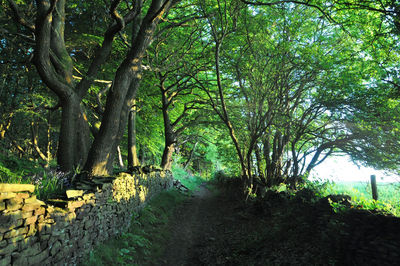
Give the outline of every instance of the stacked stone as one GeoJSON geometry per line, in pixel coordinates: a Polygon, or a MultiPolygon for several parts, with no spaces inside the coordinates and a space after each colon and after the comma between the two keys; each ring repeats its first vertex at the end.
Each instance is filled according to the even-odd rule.
{"type": "Polygon", "coordinates": [[[39,251],[37,253],[26,249],[29,245],[33,244],[30,237],[36,234],[37,229],[36,225],[45,221],[45,212],[44,203],[31,194],[35,188],[33,185],[23,184],[0,184],[0,209],[1,213],[0,218],[0,265],[5,265],[10,264],[13,257],[17,262],[20,256],[31,256],[32,261],[35,262],[40,261],[42,257],[47,256],[39,251]]]}
{"type": "Polygon", "coordinates": [[[35,189],[33,185],[15,184],[0,184],[0,265],[66,265],[77,264],[93,246],[110,237],[121,233],[129,227],[132,213],[139,210],[149,198],[164,189],[172,186],[172,176],[170,172],[159,172],[143,173],[132,175],[124,173],[111,180],[106,180],[102,185],[99,180],[94,182],[92,189],[88,190],[66,190],[66,200],[57,199],[49,200],[47,205],[32,195],[35,189]]]}

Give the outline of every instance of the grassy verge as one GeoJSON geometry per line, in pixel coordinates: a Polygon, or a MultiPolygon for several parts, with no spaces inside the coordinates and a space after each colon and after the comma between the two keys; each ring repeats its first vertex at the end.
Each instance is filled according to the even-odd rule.
{"type": "MultiPolygon", "coordinates": [[[[369,182],[337,182],[333,184],[331,189],[336,192],[350,195],[359,198],[372,199],[371,186],[369,182]]],[[[379,200],[389,203],[393,205],[400,205],[400,198],[398,195],[400,187],[400,183],[378,183],[377,185],[379,200]]]]}
{"type": "Polygon", "coordinates": [[[400,217],[400,210],[399,183],[384,183],[378,184],[378,194],[379,196],[378,201],[373,200],[370,185],[368,182],[331,182],[311,181],[307,183],[307,187],[310,188],[314,191],[321,197],[329,195],[348,195],[351,197],[353,208],[372,210],[400,217]]]}
{"type": "Polygon", "coordinates": [[[150,264],[163,254],[165,242],[169,234],[168,225],[170,218],[173,214],[175,208],[188,197],[175,190],[171,190],[162,193],[153,198],[145,208],[138,214],[134,214],[131,226],[128,231],[119,237],[110,239],[93,249],[82,264],[83,265],[146,265],[150,264]]]}
{"type": "MultiPolygon", "coordinates": [[[[88,254],[82,265],[148,265],[154,263],[163,254],[166,242],[169,238],[169,223],[177,206],[187,199],[188,196],[172,188],[171,190],[163,192],[153,198],[141,212],[133,215],[131,226],[127,232],[118,237],[110,239],[100,244],[88,254]]],[[[205,180],[198,176],[189,174],[181,168],[174,167],[173,172],[175,180],[176,178],[192,192],[205,180]]]]}

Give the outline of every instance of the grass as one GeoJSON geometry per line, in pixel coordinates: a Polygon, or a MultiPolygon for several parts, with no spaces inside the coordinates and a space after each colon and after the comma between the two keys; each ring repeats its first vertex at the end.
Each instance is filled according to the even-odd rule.
{"type": "Polygon", "coordinates": [[[165,242],[169,235],[168,224],[170,218],[173,214],[175,207],[185,200],[186,196],[174,189],[169,191],[163,192],[152,199],[146,207],[137,215],[133,216],[131,225],[128,231],[119,237],[110,239],[99,245],[93,250],[89,254],[82,264],[87,265],[148,265],[157,260],[163,254],[164,250],[165,242]]]}
{"type": "Polygon", "coordinates": [[[369,182],[337,182],[335,183],[329,183],[324,186],[324,191],[323,193],[325,196],[331,194],[345,194],[351,196],[353,203],[362,209],[377,210],[400,217],[400,183],[377,183],[378,191],[378,201],[373,201],[372,196],[371,187],[369,182]]]}
{"type": "MultiPolygon", "coordinates": [[[[369,182],[338,182],[334,184],[334,190],[344,194],[352,195],[356,198],[363,198],[372,200],[372,195],[371,186],[369,182]]],[[[400,187],[400,183],[377,183],[378,195],[378,200],[386,202],[391,204],[394,206],[400,206],[400,198],[398,195],[400,187]]]]}

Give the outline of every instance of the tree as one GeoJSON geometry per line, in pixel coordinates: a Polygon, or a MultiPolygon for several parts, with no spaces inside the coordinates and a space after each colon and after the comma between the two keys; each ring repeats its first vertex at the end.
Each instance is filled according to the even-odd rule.
{"type": "Polygon", "coordinates": [[[109,14],[113,20],[108,26],[103,28],[103,40],[93,56],[85,74],[79,82],[75,83],[73,77],[73,59],[70,51],[68,51],[64,34],[68,18],[65,11],[66,5],[65,0],[43,1],[36,1],[36,12],[35,25],[31,24],[27,19],[23,18],[16,3],[10,0],[9,5],[10,13],[18,23],[35,36],[34,63],[44,83],[58,96],[60,105],[62,109],[62,118],[57,159],[62,170],[68,171],[79,165],[85,164],[85,170],[90,175],[100,175],[107,174],[113,161],[114,153],[119,142],[127,121],[128,108],[132,107],[133,96],[139,85],[142,69],[141,62],[146,50],[152,39],[156,26],[161,19],[177,1],[159,0],[151,1],[146,10],[141,0],[135,1],[131,5],[123,4],[119,0],[112,1],[109,7],[109,14]],[[84,112],[80,103],[112,51],[112,45],[117,34],[126,29],[128,24],[132,24],[130,35],[130,48],[128,48],[124,59],[119,66],[115,74],[112,87],[107,97],[107,101],[100,129],[89,151],[89,129],[84,112]],[[119,10],[123,10],[125,14],[121,15],[119,10]]]}
{"type": "MultiPolygon", "coordinates": [[[[400,145],[398,137],[399,91],[398,5],[397,1],[282,1],[226,1],[222,0],[190,1],[159,0],[147,1],[91,1],[39,0],[35,2],[6,0],[2,2],[0,17],[5,27],[0,30],[1,82],[10,84],[0,90],[1,104],[0,138],[5,148],[30,157],[48,160],[54,156],[54,146],[58,145],[57,160],[62,169],[68,171],[84,165],[84,172],[90,176],[109,174],[118,148],[122,140],[122,158],[128,157],[128,167],[138,166],[138,158],[144,163],[160,163],[165,170],[171,167],[173,150],[177,150],[187,168],[196,163],[207,165],[208,144],[199,133],[219,129],[220,156],[236,158],[247,190],[251,192],[256,184],[269,186],[282,182],[296,184],[327,157],[336,153],[348,153],[354,159],[382,168],[397,169],[396,162],[400,145]],[[31,128],[30,137],[12,133],[21,127],[31,128]],[[38,75],[33,72],[29,62],[34,62],[38,75]],[[199,125],[208,129],[199,130],[199,125]]],[[[235,169],[231,161],[223,160],[235,169]]]]}

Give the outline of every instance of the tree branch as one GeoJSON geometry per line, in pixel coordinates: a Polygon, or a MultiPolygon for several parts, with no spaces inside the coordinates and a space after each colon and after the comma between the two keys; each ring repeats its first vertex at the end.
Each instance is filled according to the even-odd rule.
{"type": "Polygon", "coordinates": [[[12,0],[6,0],[8,1],[13,14],[14,21],[15,21],[26,28],[30,31],[34,33],[35,31],[35,25],[32,23],[26,21],[21,15],[18,9],[18,7],[16,3],[12,0]]]}

